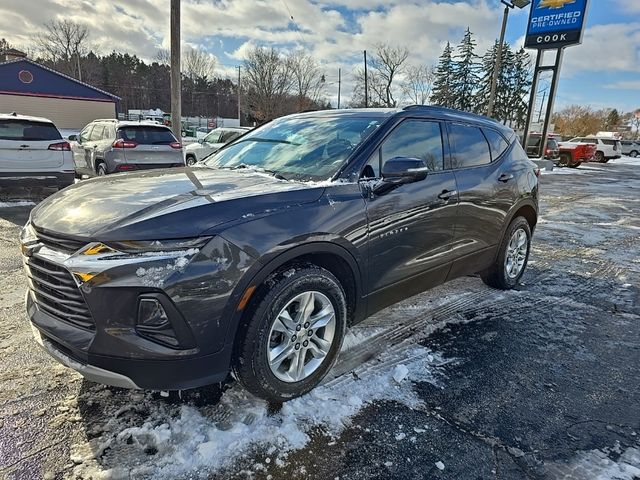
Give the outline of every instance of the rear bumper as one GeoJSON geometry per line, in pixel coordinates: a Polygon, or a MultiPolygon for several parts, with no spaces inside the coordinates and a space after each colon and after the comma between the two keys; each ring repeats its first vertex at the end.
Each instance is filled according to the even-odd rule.
{"type": "Polygon", "coordinates": [[[185,167],[185,163],[183,160],[182,162],[160,163],[123,163],[117,164],[114,168],[114,170],[108,173],[122,173],[131,171],[135,171],[153,169],[161,169],[181,167],[185,167]]]}
{"type": "Polygon", "coordinates": [[[74,183],[75,176],[75,172],[0,172],[0,185],[8,187],[53,187],[61,189],[74,183]]]}

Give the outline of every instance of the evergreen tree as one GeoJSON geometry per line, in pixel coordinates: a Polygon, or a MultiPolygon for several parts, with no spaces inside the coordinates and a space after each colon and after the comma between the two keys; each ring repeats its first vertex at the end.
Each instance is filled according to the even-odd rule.
{"type": "Polygon", "coordinates": [[[476,43],[469,28],[467,28],[464,37],[457,50],[457,54],[454,58],[453,73],[452,91],[454,98],[454,107],[466,111],[474,111],[476,106],[476,94],[477,88],[480,78],[479,74],[480,66],[478,62],[478,57],[475,53],[476,43]]]}
{"type": "Polygon", "coordinates": [[[433,104],[447,107],[454,107],[454,100],[452,88],[453,70],[452,49],[448,41],[440,58],[436,70],[436,76],[433,87],[431,101],[433,104]]]}
{"type": "Polygon", "coordinates": [[[520,50],[513,55],[512,65],[510,68],[508,87],[508,98],[505,104],[505,111],[503,121],[516,129],[520,129],[525,127],[526,120],[528,109],[529,96],[532,83],[531,60],[529,55],[522,47],[520,50]]]}
{"type": "Polygon", "coordinates": [[[621,122],[620,116],[617,110],[618,109],[613,108],[608,114],[606,119],[605,126],[608,130],[612,130],[619,126],[621,122]]]}

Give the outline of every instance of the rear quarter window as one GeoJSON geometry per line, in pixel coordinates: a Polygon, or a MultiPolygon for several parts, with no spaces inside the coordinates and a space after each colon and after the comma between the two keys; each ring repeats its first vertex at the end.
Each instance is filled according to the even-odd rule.
{"type": "Polygon", "coordinates": [[[496,131],[491,129],[487,129],[483,128],[482,130],[488,142],[489,142],[492,159],[495,160],[503,154],[507,149],[509,145],[502,135],[496,131]]]}
{"type": "Polygon", "coordinates": [[[61,135],[55,126],[51,123],[22,120],[0,120],[0,139],[7,140],[34,141],[45,141],[62,139],[61,135]]]}
{"type": "Polygon", "coordinates": [[[125,127],[118,129],[118,138],[130,141],[133,141],[139,144],[156,145],[167,145],[177,141],[170,130],[160,127],[138,126],[132,127],[125,127]]]}
{"type": "Polygon", "coordinates": [[[602,143],[606,145],[613,146],[616,144],[616,140],[601,139],[602,143]]]}
{"type": "Polygon", "coordinates": [[[491,164],[491,156],[488,142],[480,128],[473,126],[457,124],[451,124],[449,137],[454,147],[454,154],[452,157],[452,168],[463,168],[491,164]]]}

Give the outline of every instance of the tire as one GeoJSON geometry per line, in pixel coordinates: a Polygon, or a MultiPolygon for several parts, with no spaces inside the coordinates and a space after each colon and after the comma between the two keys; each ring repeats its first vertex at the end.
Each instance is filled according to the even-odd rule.
{"type": "Polygon", "coordinates": [[[269,277],[259,290],[254,308],[247,312],[247,321],[241,325],[232,366],[233,375],[249,392],[272,403],[281,403],[307,393],[317,386],[334,364],[341,348],[346,329],[347,306],[344,290],[337,279],[328,271],[314,265],[301,265],[282,270],[269,277]],[[310,316],[304,316],[304,305],[308,305],[311,297],[314,301],[310,316]],[[316,324],[328,322],[315,330],[305,319],[313,321],[315,316],[316,324]],[[329,313],[332,307],[334,316],[329,313]],[[269,362],[270,354],[274,358],[269,362]]]}
{"type": "Polygon", "coordinates": [[[561,154],[559,158],[558,163],[557,165],[562,167],[567,166],[571,166],[571,161],[572,159],[570,155],[565,154],[561,154]]]}
{"type": "Polygon", "coordinates": [[[603,152],[599,151],[597,151],[594,157],[595,161],[596,161],[600,163],[606,163],[607,160],[605,158],[603,152]]]}
{"type": "Polygon", "coordinates": [[[580,161],[577,162],[572,164],[567,165],[571,168],[577,168],[583,163],[580,161]]]}
{"type": "Polygon", "coordinates": [[[630,157],[635,158],[638,156],[638,151],[634,150],[629,153],[629,155],[630,157]]]}
{"type": "Polygon", "coordinates": [[[186,164],[187,166],[191,166],[195,165],[197,161],[195,157],[196,156],[190,155],[186,157],[186,164]]]}
{"type": "Polygon", "coordinates": [[[105,176],[108,174],[107,169],[105,164],[101,162],[101,163],[98,164],[96,172],[98,176],[105,176]]]}
{"type": "Polygon", "coordinates": [[[503,290],[507,290],[515,288],[526,269],[530,252],[531,242],[531,232],[529,224],[524,217],[516,217],[511,223],[507,229],[500,245],[498,255],[494,264],[488,269],[480,274],[484,283],[491,287],[503,290]],[[526,249],[519,248],[517,259],[518,271],[513,270],[509,270],[507,258],[509,250],[517,244],[517,238],[522,238],[520,233],[524,233],[526,240],[526,249]]]}

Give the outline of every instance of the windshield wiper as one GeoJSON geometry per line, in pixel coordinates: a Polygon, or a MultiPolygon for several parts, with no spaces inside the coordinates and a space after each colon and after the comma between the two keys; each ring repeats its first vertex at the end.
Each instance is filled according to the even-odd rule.
{"type": "Polygon", "coordinates": [[[252,138],[240,139],[237,143],[253,141],[255,142],[274,143],[278,143],[292,145],[296,146],[300,146],[301,144],[286,140],[278,139],[271,139],[256,137],[250,137],[252,138]]]}
{"type": "Polygon", "coordinates": [[[262,167],[253,166],[243,163],[237,165],[229,166],[217,167],[223,169],[235,170],[242,169],[247,169],[258,172],[264,172],[273,175],[276,179],[288,181],[288,179],[276,171],[263,168],[262,167]]]}

